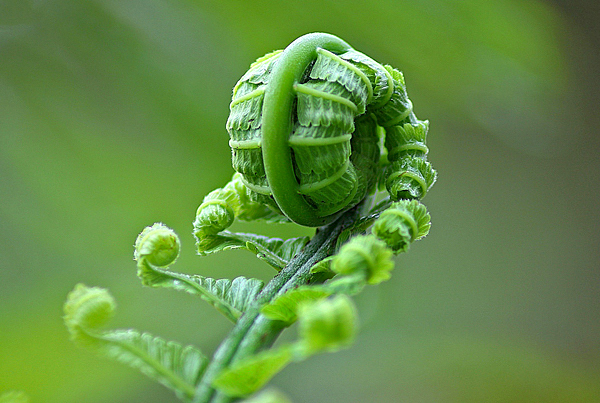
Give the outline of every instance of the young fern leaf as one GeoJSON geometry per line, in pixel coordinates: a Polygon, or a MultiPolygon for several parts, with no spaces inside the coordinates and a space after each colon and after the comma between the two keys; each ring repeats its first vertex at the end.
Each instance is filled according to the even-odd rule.
{"type": "Polygon", "coordinates": [[[242,277],[238,277],[232,280],[226,279],[216,279],[195,275],[189,275],[158,268],[143,262],[138,265],[138,273],[143,285],[157,288],[161,287],[184,291],[191,294],[199,296],[210,304],[230,320],[235,323],[265,285],[261,280],[242,277]]]}
{"type": "Polygon", "coordinates": [[[290,304],[284,303],[281,299],[272,306],[276,308],[271,311],[276,316],[280,313],[285,316],[287,307],[291,311],[296,311],[300,321],[299,332],[299,339],[294,343],[262,351],[234,363],[219,374],[213,384],[216,388],[232,397],[240,397],[249,395],[260,389],[288,364],[294,361],[302,361],[316,353],[325,352],[334,352],[350,346],[353,342],[356,333],[357,323],[357,317],[356,310],[350,298],[344,295],[338,295],[327,299],[322,292],[310,293],[310,287],[306,287],[289,300],[290,304]]]}
{"type": "Polygon", "coordinates": [[[429,162],[424,159],[415,157],[410,157],[392,163],[388,169],[389,175],[386,181],[386,187],[393,200],[406,199],[422,199],[433,185],[437,178],[437,174],[429,162]]]}
{"type": "Polygon", "coordinates": [[[322,286],[302,286],[285,293],[277,297],[268,304],[261,308],[261,313],[266,317],[272,320],[278,320],[283,322],[288,326],[294,323],[298,317],[298,312],[300,305],[307,302],[314,301],[325,298],[332,293],[322,286]]]}
{"type": "Polygon", "coordinates": [[[391,271],[394,267],[394,263],[391,258],[393,253],[384,242],[371,235],[361,235],[353,238],[341,248],[339,252],[334,256],[332,263],[332,270],[337,273],[344,275],[356,275],[358,279],[362,275],[364,280],[369,284],[376,284],[388,280],[391,276],[391,271]]]}
{"type": "Polygon", "coordinates": [[[179,254],[180,248],[180,241],[176,233],[165,225],[161,223],[156,223],[151,226],[146,227],[138,236],[135,243],[134,256],[134,260],[139,261],[144,260],[153,265],[159,267],[166,267],[175,262],[179,254]]]}
{"type": "MultiPolygon", "coordinates": [[[[261,280],[240,277],[230,280],[182,274],[167,270],[179,254],[180,240],[170,228],[158,223],[144,229],[136,241],[134,257],[144,286],[171,288],[200,296],[236,324],[209,363],[199,350],[132,330],[101,331],[100,327],[113,315],[116,303],[106,290],[77,285],[65,304],[65,323],[73,340],[135,368],[172,389],[184,400],[196,403],[228,403],[255,393],[289,363],[306,359],[316,353],[341,350],[353,343],[357,328],[357,312],[349,296],[390,278],[394,265],[392,254],[406,251],[410,243],[428,234],[430,216],[418,200],[424,197],[436,180],[436,172],[428,161],[426,139],[429,123],[416,118],[401,72],[377,62],[331,34],[318,33],[301,36],[283,51],[276,51],[259,58],[235,85],[227,125],[235,174],[227,185],[208,194],[196,212],[193,230],[200,256],[231,249],[246,249],[281,272],[265,286],[261,280]],[[236,220],[296,223],[319,228],[310,243],[308,237],[281,239],[228,231],[236,220]],[[295,343],[268,349],[281,330],[298,320],[299,338],[295,343]],[[379,189],[389,194],[368,210],[379,189]]],[[[266,393],[244,401],[248,403],[290,403],[284,396],[266,393]]]]}
{"type": "Polygon", "coordinates": [[[207,255],[231,249],[244,249],[254,253],[257,257],[270,265],[278,271],[284,268],[295,255],[300,252],[309,241],[309,237],[301,237],[284,240],[277,238],[270,238],[263,236],[253,234],[241,233],[235,233],[227,231],[221,231],[220,233],[203,239],[197,238],[198,253],[201,255],[207,255]]]}
{"type": "MultiPolygon", "coordinates": [[[[257,279],[248,279],[244,277],[239,277],[233,280],[223,279],[216,280],[197,275],[188,275],[174,272],[166,269],[166,266],[174,262],[179,252],[179,239],[175,233],[163,224],[158,223],[145,228],[136,240],[134,257],[137,262],[138,270],[137,274],[145,286],[158,288],[162,287],[185,291],[191,294],[198,295],[212,305],[234,323],[263,288],[264,283],[257,279]]],[[[289,253],[295,253],[295,249],[304,245],[305,241],[293,240],[288,241],[260,239],[265,245],[264,249],[271,247],[281,253],[282,258],[276,257],[280,260],[270,259],[281,265],[283,258],[287,258],[289,253]]],[[[250,239],[258,236],[250,235],[244,237],[250,239]]]]}
{"type": "Polygon", "coordinates": [[[98,351],[104,355],[136,369],[174,391],[179,398],[185,401],[191,401],[197,384],[208,364],[208,359],[194,346],[183,346],[178,343],[153,336],[147,333],[141,333],[135,330],[130,329],[105,332],[101,335],[97,336],[102,342],[98,351]]]}
{"type": "Polygon", "coordinates": [[[430,216],[425,206],[416,200],[402,200],[392,204],[390,208],[383,212],[373,225],[372,232],[376,237],[384,241],[396,254],[407,251],[409,246],[413,241],[421,239],[427,235],[431,225],[430,220],[430,216]]]}
{"type": "Polygon", "coordinates": [[[265,350],[254,355],[250,356],[235,363],[230,367],[226,369],[214,380],[213,385],[218,389],[230,396],[235,397],[240,397],[247,396],[259,390],[279,372],[292,361],[293,357],[292,347],[288,345],[275,349],[265,350]]]}
{"type": "Polygon", "coordinates": [[[334,352],[349,347],[353,342],[356,334],[358,319],[356,309],[351,299],[346,295],[336,295],[331,298],[308,301],[301,305],[299,311],[299,336],[298,347],[305,358],[319,352],[334,352]]]}
{"type": "Polygon", "coordinates": [[[273,211],[266,206],[251,200],[248,189],[242,179],[242,175],[236,172],[230,181],[222,188],[217,189],[209,193],[204,199],[202,203],[197,210],[194,225],[195,230],[198,236],[215,234],[228,228],[233,222],[236,219],[244,221],[264,221],[272,223],[289,222],[286,218],[273,211]]]}
{"type": "MultiPolygon", "coordinates": [[[[409,124],[421,125],[413,113],[402,74],[388,66],[383,66],[332,35],[319,33],[306,35],[293,42],[284,51],[271,54],[259,59],[239,81],[234,88],[227,128],[229,133],[233,168],[240,173],[252,201],[266,205],[299,224],[309,226],[321,226],[335,220],[340,214],[356,205],[374,190],[380,173],[380,162],[384,153],[380,148],[380,129],[409,124]]],[[[389,143],[395,157],[402,142],[392,139],[389,143]]],[[[402,194],[392,177],[390,185],[398,195],[402,194]]]]}
{"type": "Polygon", "coordinates": [[[138,370],[154,380],[175,391],[179,398],[185,401],[191,401],[197,384],[208,364],[208,359],[196,348],[192,346],[184,347],[175,342],[164,340],[146,333],[142,334],[135,330],[121,330],[105,331],[99,330],[113,314],[116,305],[112,296],[104,289],[78,284],[68,297],[64,307],[64,320],[73,340],[93,349],[102,355],[116,360],[138,370]]]}

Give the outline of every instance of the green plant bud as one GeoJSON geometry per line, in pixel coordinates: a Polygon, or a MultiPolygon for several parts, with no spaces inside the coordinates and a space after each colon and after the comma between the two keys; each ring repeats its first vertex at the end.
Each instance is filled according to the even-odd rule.
{"type": "Polygon", "coordinates": [[[195,233],[206,235],[213,235],[226,229],[231,226],[235,218],[235,214],[225,200],[219,199],[213,199],[211,200],[207,200],[199,206],[194,223],[193,222],[195,233]]]}
{"type": "Polygon", "coordinates": [[[77,284],[73,290],[68,295],[67,300],[64,305],[64,321],[72,340],[89,343],[95,342],[95,339],[87,335],[87,331],[96,329],[104,325],[114,314],[116,307],[116,303],[113,297],[106,289],[95,287],[89,287],[83,284],[77,284]]]}
{"type": "Polygon", "coordinates": [[[318,352],[326,351],[333,352],[349,347],[353,342],[356,334],[358,319],[355,307],[351,299],[346,295],[337,295],[331,298],[312,301],[302,304],[299,309],[299,324],[300,344],[302,352],[308,356],[318,352]]]}
{"type": "Polygon", "coordinates": [[[234,169],[239,173],[252,201],[264,204],[299,224],[309,226],[322,226],[335,220],[340,214],[356,205],[375,189],[382,168],[380,164],[382,149],[377,133],[380,126],[386,127],[416,121],[406,90],[402,73],[388,66],[383,66],[335,36],[316,32],[299,38],[284,50],[271,53],[258,59],[235,85],[227,125],[234,169]]]}
{"type": "Polygon", "coordinates": [[[407,199],[422,199],[437,179],[437,173],[433,168],[429,162],[421,158],[407,157],[399,161],[393,162],[388,169],[388,177],[386,181],[386,187],[392,200],[407,199]]]}
{"type": "Polygon", "coordinates": [[[393,203],[388,209],[383,212],[373,225],[372,232],[375,236],[383,241],[396,253],[405,252],[408,248],[410,243],[427,235],[431,226],[430,217],[424,205],[415,200],[403,200],[393,203]]]}
{"type": "Polygon", "coordinates": [[[390,278],[394,263],[391,258],[393,254],[384,242],[371,235],[353,237],[349,242],[343,245],[340,250],[334,257],[332,261],[332,270],[338,274],[347,275],[359,272],[363,273],[368,284],[377,284],[390,278]]]}
{"type": "Polygon", "coordinates": [[[155,223],[154,225],[146,227],[137,237],[135,245],[134,259],[138,261],[145,259],[148,263],[158,267],[166,267],[173,263],[178,257],[180,249],[180,240],[174,231],[161,223],[155,223]]]}

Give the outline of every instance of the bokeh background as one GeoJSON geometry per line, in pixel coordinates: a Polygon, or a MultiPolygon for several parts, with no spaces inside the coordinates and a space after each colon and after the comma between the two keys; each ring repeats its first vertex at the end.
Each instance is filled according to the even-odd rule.
{"type": "MultiPolygon", "coordinates": [[[[202,258],[195,255],[190,223],[204,194],[226,182],[232,173],[225,129],[231,89],[253,60],[313,30],[334,33],[377,60],[403,69],[418,117],[430,120],[430,159],[439,172],[439,181],[425,200],[434,219],[430,236],[398,259],[393,279],[356,297],[363,325],[356,345],[348,351],[320,356],[289,367],[272,381],[297,403],[332,402],[600,402],[599,127],[599,3],[594,0],[527,1],[499,0],[242,1],[227,0],[1,0],[0,15],[0,390],[24,390],[35,403],[175,402],[174,395],[139,374],[72,344],[62,323],[62,302],[77,282],[110,288],[120,306],[113,327],[133,327],[185,343],[195,343],[210,356],[231,325],[200,300],[171,291],[144,289],[136,278],[131,246],[143,226],[162,221],[179,232],[184,248],[175,270],[215,277],[254,276],[267,280],[275,273],[243,251],[202,258]]],[[[286,237],[311,232],[305,228],[239,225],[244,230],[286,237]]]]}

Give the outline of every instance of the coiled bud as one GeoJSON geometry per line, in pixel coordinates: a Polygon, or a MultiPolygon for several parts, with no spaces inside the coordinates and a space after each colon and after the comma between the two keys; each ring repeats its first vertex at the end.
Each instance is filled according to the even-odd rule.
{"type": "Polygon", "coordinates": [[[422,238],[428,234],[431,225],[430,221],[430,217],[424,205],[415,200],[402,200],[391,205],[388,209],[383,212],[373,225],[372,232],[376,237],[382,240],[396,253],[405,252],[408,248],[411,242],[422,238]]]}
{"type": "MultiPolygon", "coordinates": [[[[335,220],[341,213],[356,205],[372,191],[382,173],[379,127],[386,128],[386,136],[396,136],[395,126],[409,124],[420,125],[412,110],[412,104],[407,95],[403,75],[391,67],[381,65],[335,36],[318,33],[300,37],[283,51],[276,51],[258,59],[234,87],[230,115],[227,123],[234,169],[239,172],[252,200],[265,204],[297,223],[308,226],[320,226],[335,220]]],[[[395,193],[395,197],[405,197],[401,186],[396,185],[397,179],[390,170],[390,187],[395,193]]],[[[400,141],[391,139],[388,143],[392,147],[400,141]]]]}
{"type": "Polygon", "coordinates": [[[176,233],[165,225],[161,223],[155,223],[154,225],[146,227],[138,236],[135,243],[134,259],[139,262],[143,259],[148,263],[157,267],[166,267],[173,263],[178,257],[180,250],[180,240],[176,233]]]}
{"type": "Polygon", "coordinates": [[[73,290],[68,294],[67,300],[64,305],[64,321],[72,340],[78,341],[90,344],[97,340],[88,335],[87,331],[99,328],[105,324],[114,315],[116,307],[116,303],[113,297],[106,289],[95,287],[88,287],[83,284],[77,284],[73,290]]]}
{"type": "Polygon", "coordinates": [[[359,272],[364,274],[366,283],[375,284],[388,280],[391,276],[391,271],[395,265],[392,259],[393,253],[384,242],[371,235],[355,237],[341,247],[339,252],[333,257],[331,269],[336,273],[344,275],[348,275],[359,272]]]}
{"type": "Polygon", "coordinates": [[[311,355],[315,353],[324,351],[333,352],[340,350],[349,346],[353,343],[356,333],[358,318],[355,307],[351,299],[346,295],[337,295],[331,298],[312,301],[301,304],[299,308],[299,333],[301,338],[300,342],[305,355],[311,355]]]}
{"type": "Polygon", "coordinates": [[[198,207],[193,225],[196,236],[200,238],[220,232],[231,226],[235,218],[235,213],[232,207],[232,199],[235,198],[235,193],[224,189],[216,189],[207,195],[201,205],[198,207]]]}

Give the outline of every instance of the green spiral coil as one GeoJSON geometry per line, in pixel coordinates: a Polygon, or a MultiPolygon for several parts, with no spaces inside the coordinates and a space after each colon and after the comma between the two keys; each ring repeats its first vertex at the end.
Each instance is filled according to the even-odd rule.
{"type": "Polygon", "coordinates": [[[266,205],[297,223],[306,226],[321,226],[330,222],[373,192],[378,182],[384,181],[393,199],[422,198],[435,179],[435,172],[426,160],[427,148],[424,144],[428,123],[417,120],[407,95],[402,73],[388,66],[383,66],[333,35],[314,33],[301,36],[282,51],[276,51],[259,58],[235,85],[227,123],[234,169],[239,172],[252,200],[266,205]],[[384,147],[389,150],[385,159],[384,147]],[[385,143],[381,138],[385,132],[385,143]]]}

